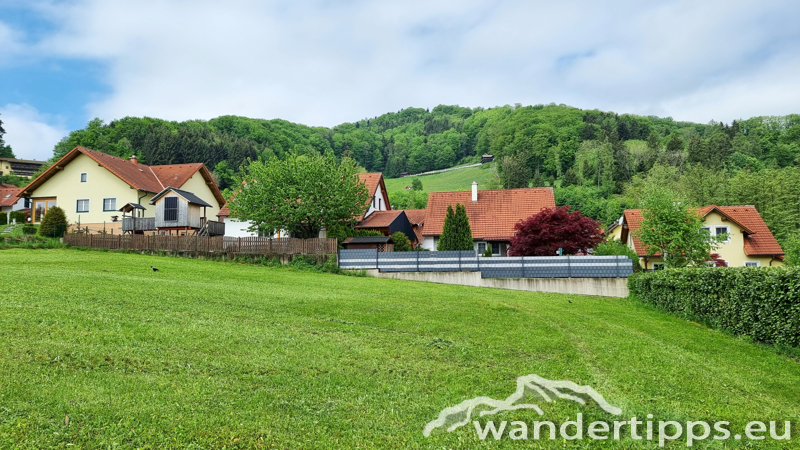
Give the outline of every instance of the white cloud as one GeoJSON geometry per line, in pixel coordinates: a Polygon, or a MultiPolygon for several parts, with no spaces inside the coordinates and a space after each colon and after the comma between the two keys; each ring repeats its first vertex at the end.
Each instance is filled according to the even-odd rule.
{"type": "Polygon", "coordinates": [[[487,0],[429,2],[294,2],[247,0],[220,2],[213,0],[80,0],[69,3],[36,3],[39,12],[57,24],[57,32],[40,41],[32,50],[40,55],[103,61],[110,68],[107,81],[112,94],[88,104],[88,114],[109,120],[129,115],[181,120],[230,114],[268,118],[280,118],[308,124],[329,126],[411,106],[431,107],[441,103],[488,107],[505,104],[567,103],[579,107],[671,116],[687,121],[729,120],[761,114],[785,114],[795,107],[800,85],[790,75],[800,57],[800,28],[795,26],[800,6],[792,1],[756,2],[721,0],[710,1],[612,2],[491,1],[487,0]]]}
{"type": "Polygon", "coordinates": [[[0,119],[6,132],[4,139],[7,145],[11,146],[16,158],[23,159],[46,160],[52,157],[54,145],[66,136],[69,132],[58,119],[41,113],[32,106],[25,104],[7,104],[0,108],[0,119]]]}

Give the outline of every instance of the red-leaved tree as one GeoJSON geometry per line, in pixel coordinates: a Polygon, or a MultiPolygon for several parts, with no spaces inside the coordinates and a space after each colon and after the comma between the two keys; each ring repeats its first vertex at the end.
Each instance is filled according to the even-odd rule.
{"type": "Polygon", "coordinates": [[[562,254],[567,255],[586,251],[601,242],[603,233],[599,222],[582,215],[577,211],[570,212],[570,206],[545,209],[523,221],[518,222],[515,226],[515,236],[511,238],[511,246],[508,252],[509,256],[555,256],[559,248],[562,248],[562,254]]]}

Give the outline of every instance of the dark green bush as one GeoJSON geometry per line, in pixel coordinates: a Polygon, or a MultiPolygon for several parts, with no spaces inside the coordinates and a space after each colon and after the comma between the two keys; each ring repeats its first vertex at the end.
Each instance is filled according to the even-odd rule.
{"type": "Polygon", "coordinates": [[[398,231],[391,235],[394,246],[394,252],[402,252],[413,251],[409,240],[405,233],[398,231]]]}
{"type": "Polygon", "coordinates": [[[45,214],[39,227],[39,235],[46,237],[59,237],[63,235],[67,227],[67,219],[64,210],[57,206],[49,208],[45,214]]]}
{"type": "Polygon", "coordinates": [[[800,268],[775,268],[691,268],[638,273],[630,276],[628,282],[630,291],[642,301],[687,319],[703,322],[715,328],[726,330],[735,335],[748,336],[758,342],[800,348],[800,268]]]}
{"type": "Polygon", "coordinates": [[[32,235],[37,234],[37,227],[34,225],[26,224],[28,225],[24,225],[22,229],[23,233],[24,234],[28,235],[32,235]]]}
{"type": "Polygon", "coordinates": [[[17,224],[25,224],[26,222],[26,217],[24,212],[22,211],[12,211],[9,218],[10,218],[11,223],[13,223],[15,219],[17,224]]]}
{"type": "Polygon", "coordinates": [[[6,225],[8,222],[8,216],[6,213],[2,212],[0,212],[0,225],[6,225]]]}

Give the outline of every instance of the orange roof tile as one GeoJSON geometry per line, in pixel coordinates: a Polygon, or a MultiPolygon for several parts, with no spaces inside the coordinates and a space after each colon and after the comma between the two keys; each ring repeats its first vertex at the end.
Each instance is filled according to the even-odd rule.
{"type": "Polygon", "coordinates": [[[180,188],[184,183],[196,173],[200,172],[220,206],[226,202],[214,181],[209,170],[201,163],[172,165],[150,166],[133,162],[129,160],[82,147],[75,147],[47,170],[25,187],[23,193],[29,195],[58,171],[81,154],[88,156],[135,189],[147,192],[158,193],[168,186],[180,188]]]}
{"type": "Polygon", "coordinates": [[[230,211],[228,207],[227,202],[220,210],[217,214],[218,217],[222,216],[226,217],[230,216],[230,211]]]}
{"type": "Polygon", "coordinates": [[[380,228],[389,227],[396,218],[403,213],[403,210],[393,210],[391,211],[375,211],[356,225],[355,228],[380,228]]]}
{"type": "Polygon", "coordinates": [[[22,192],[23,188],[14,187],[10,188],[5,188],[0,188],[0,207],[9,206],[13,206],[16,202],[20,200],[19,194],[22,192]]]}
{"type": "Polygon", "coordinates": [[[443,192],[430,193],[428,202],[427,213],[422,231],[425,236],[436,236],[442,233],[447,206],[454,206],[459,203],[465,206],[471,229],[473,238],[480,239],[488,237],[497,238],[511,238],[514,234],[514,227],[518,222],[538,213],[543,209],[556,207],[552,188],[525,188],[523,189],[495,190],[479,190],[477,203],[471,201],[471,191],[443,192]]]}
{"type": "MultiPolygon", "coordinates": [[[[785,254],[754,206],[721,206],[711,205],[696,209],[704,217],[711,212],[716,210],[741,227],[744,234],[744,253],[749,256],[781,256],[785,254]]],[[[643,217],[640,209],[624,210],[624,221],[628,226],[630,234],[640,228],[643,217]]],[[[632,235],[633,246],[639,256],[647,256],[648,247],[632,235]]],[[[654,256],[659,256],[661,252],[656,252],[654,256]]]]}
{"type": "Polygon", "coordinates": [[[406,209],[405,212],[410,222],[414,225],[421,225],[424,221],[427,213],[427,209],[406,209]]]}
{"type": "Polygon", "coordinates": [[[741,224],[754,232],[745,236],[744,243],[744,250],[747,256],[770,255],[780,256],[784,254],[783,250],[754,206],[722,206],[718,208],[741,224]]]}

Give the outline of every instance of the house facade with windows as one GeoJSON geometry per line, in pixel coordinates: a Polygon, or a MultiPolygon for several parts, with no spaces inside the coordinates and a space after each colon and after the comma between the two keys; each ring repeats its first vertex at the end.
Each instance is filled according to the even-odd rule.
{"type": "Polygon", "coordinates": [[[26,178],[31,178],[34,173],[38,171],[45,162],[32,160],[24,160],[13,158],[0,157],[0,175],[14,175],[26,178]]]}
{"type": "MultiPolygon", "coordinates": [[[[506,256],[511,240],[515,233],[514,225],[548,208],[555,208],[553,188],[533,188],[494,190],[478,190],[477,182],[473,182],[471,191],[439,192],[430,192],[425,218],[417,228],[422,236],[422,248],[435,251],[443,228],[448,205],[455,208],[458,203],[464,204],[469,221],[476,252],[481,255],[486,249],[491,249],[494,256],[506,256]]],[[[418,218],[414,223],[419,223],[418,218]]]]}
{"type": "MultiPolygon", "coordinates": [[[[54,164],[22,190],[20,195],[31,199],[33,223],[40,223],[49,207],[58,206],[65,211],[69,225],[75,227],[79,224],[82,229],[121,233],[122,227],[120,208],[127,204],[147,205],[154,196],[168,187],[178,188],[192,193],[209,204],[208,215],[212,218],[224,204],[224,199],[209,171],[203,163],[151,166],[140,164],[136,158],[125,159],[77,146],[54,164]]],[[[151,206],[136,211],[137,217],[155,217],[155,208],[151,206]]]]}
{"type": "MultiPolygon", "coordinates": [[[[783,266],[784,252],[754,206],[723,206],[711,205],[696,209],[704,221],[703,229],[712,237],[725,236],[725,240],[713,251],[731,267],[766,267],[783,266]]],[[[658,270],[664,267],[663,259],[661,254],[648,255],[648,248],[636,238],[636,230],[640,229],[643,218],[641,209],[625,210],[620,220],[608,231],[608,235],[620,240],[636,251],[643,270],[658,270]]]]}

